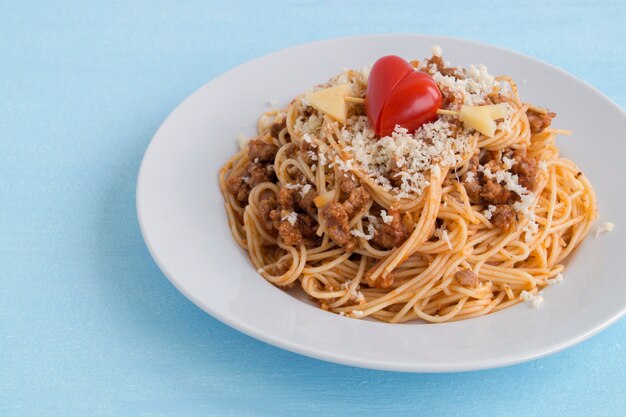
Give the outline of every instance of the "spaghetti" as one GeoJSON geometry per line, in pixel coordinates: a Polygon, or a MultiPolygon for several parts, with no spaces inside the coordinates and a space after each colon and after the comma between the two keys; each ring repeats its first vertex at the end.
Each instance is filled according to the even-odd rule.
{"type": "MultiPolygon", "coordinates": [[[[310,106],[306,94],[297,97],[286,109],[266,113],[259,119],[258,134],[221,168],[219,180],[234,241],[246,250],[257,271],[272,284],[285,289],[298,285],[323,309],[355,318],[369,317],[392,323],[422,320],[435,323],[472,318],[498,311],[523,301],[538,300],[543,287],[562,278],[563,262],[585,237],[596,215],[595,196],[591,184],[571,160],[560,157],[555,136],[566,132],[548,127],[555,114],[521,101],[515,83],[507,77],[492,78],[483,67],[458,68],[446,66],[438,53],[426,60],[410,63],[418,70],[432,74],[444,96],[444,109],[458,110],[462,104],[506,103],[508,111],[491,138],[465,127],[453,116],[443,115],[412,133],[398,126],[392,135],[378,139],[372,131],[360,100],[349,100],[347,124],[342,125],[310,106]]],[[[313,90],[348,83],[352,97],[363,98],[367,87],[367,71],[348,70],[313,90]]]]}

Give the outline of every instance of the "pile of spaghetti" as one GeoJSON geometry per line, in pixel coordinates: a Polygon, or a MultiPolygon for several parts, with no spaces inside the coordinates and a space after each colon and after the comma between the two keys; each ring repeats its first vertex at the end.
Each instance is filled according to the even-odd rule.
{"type": "Polygon", "coordinates": [[[493,78],[484,66],[453,68],[436,53],[428,60],[411,62],[417,71],[429,72],[443,93],[443,109],[458,110],[462,105],[507,104],[507,116],[499,120],[493,138],[463,126],[454,116],[444,115],[410,133],[398,125],[390,137],[376,137],[358,99],[349,104],[346,124],[341,124],[309,105],[308,92],[348,83],[351,97],[365,98],[369,71],[349,70],[299,96],[284,110],[267,112],[259,119],[258,132],[220,171],[220,184],[233,237],[247,252],[256,269],[268,281],[285,290],[299,285],[322,309],[353,318],[370,317],[393,324],[413,320],[440,322],[466,319],[498,311],[522,301],[539,301],[543,287],[562,280],[563,262],[586,235],[597,213],[593,187],[572,161],[561,157],[555,143],[557,134],[569,133],[549,127],[555,114],[521,101],[514,82],[506,77],[493,78]]]}

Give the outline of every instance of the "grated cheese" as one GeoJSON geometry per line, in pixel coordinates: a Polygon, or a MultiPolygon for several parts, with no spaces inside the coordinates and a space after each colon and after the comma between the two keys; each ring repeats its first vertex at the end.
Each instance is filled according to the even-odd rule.
{"type": "Polygon", "coordinates": [[[297,220],[297,213],[293,212],[291,212],[286,215],[282,215],[281,218],[282,221],[288,221],[291,225],[295,225],[295,224],[297,220]]]}
{"type": "Polygon", "coordinates": [[[492,75],[488,73],[487,67],[483,65],[471,65],[465,73],[466,78],[458,79],[450,75],[442,75],[434,64],[427,68],[422,63],[418,69],[427,69],[441,89],[447,89],[452,93],[460,95],[463,99],[463,104],[471,106],[487,104],[487,96],[496,88],[500,88],[503,86],[492,75]]]}
{"type": "Polygon", "coordinates": [[[335,156],[334,160],[335,161],[328,166],[332,168],[335,164],[341,171],[347,172],[353,170],[354,168],[353,163],[355,162],[351,159],[349,159],[345,161],[339,157],[335,156]]]}
{"type": "Polygon", "coordinates": [[[447,230],[443,224],[441,227],[435,230],[435,236],[444,241],[447,245],[449,249],[452,249],[453,247],[448,234],[447,230]]]}
{"type": "Polygon", "coordinates": [[[555,285],[561,283],[563,280],[563,275],[560,273],[559,273],[552,279],[548,279],[546,280],[546,284],[550,286],[551,285],[555,285]]]}
{"type": "Polygon", "coordinates": [[[264,130],[270,129],[270,128],[274,122],[275,116],[266,114],[263,114],[259,119],[259,126],[264,130]]]}
{"type": "Polygon", "coordinates": [[[615,227],[616,226],[612,223],[610,222],[606,222],[602,224],[597,226],[595,231],[595,235],[596,237],[606,232],[611,232],[615,227]]]}
{"type": "Polygon", "coordinates": [[[386,210],[381,210],[380,214],[382,219],[385,224],[391,224],[393,220],[393,216],[387,214],[386,210]]]}
{"type": "Polygon", "coordinates": [[[351,235],[355,236],[356,237],[362,238],[369,241],[370,240],[374,237],[376,231],[375,230],[374,225],[370,223],[370,224],[367,225],[367,229],[368,233],[366,234],[360,230],[354,229],[351,230],[351,235]]]}
{"type": "MultiPolygon", "coordinates": [[[[428,183],[425,173],[432,170],[431,174],[436,174],[439,166],[446,167],[454,166],[460,160],[462,155],[470,151],[469,134],[463,133],[454,138],[450,124],[446,118],[440,118],[432,122],[425,124],[412,134],[406,129],[397,125],[392,135],[377,139],[365,115],[349,118],[347,125],[342,128],[341,133],[345,151],[351,153],[358,166],[384,190],[396,192],[398,198],[405,198],[421,194],[428,183]],[[401,182],[399,187],[394,187],[386,177],[393,163],[403,168],[398,174],[401,182]]],[[[343,163],[351,168],[350,160],[343,163]]]]}
{"type": "Polygon", "coordinates": [[[470,183],[475,181],[475,175],[473,171],[467,171],[465,177],[465,181],[466,183],[470,183]]]}
{"type": "Polygon", "coordinates": [[[301,197],[305,197],[308,194],[312,187],[310,184],[305,184],[300,191],[300,193],[301,197]]]}
{"type": "Polygon", "coordinates": [[[243,133],[241,133],[237,136],[236,140],[240,149],[242,149],[246,147],[250,141],[250,138],[246,137],[243,133]]]}
{"type": "Polygon", "coordinates": [[[511,169],[514,164],[515,164],[515,160],[507,157],[503,155],[502,159],[503,165],[504,163],[504,168],[507,170],[511,169]]]}
{"type": "Polygon", "coordinates": [[[354,310],[350,313],[356,318],[360,318],[364,316],[364,312],[360,310],[354,310]]]}
{"type": "Polygon", "coordinates": [[[442,49],[440,46],[436,45],[432,45],[431,48],[431,52],[433,56],[440,57],[442,56],[442,49]]]}
{"type": "MultiPolygon", "coordinates": [[[[533,220],[532,220],[528,222],[528,223],[522,230],[524,234],[524,240],[527,244],[531,242],[532,241],[532,237],[538,232],[539,228],[538,224],[533,220]]],[[[534,216],[530,216],[533,217],[534,219],[534,216]]]]}
{"type": "Polygon", "coordinates": [[[285,188],[292,190],[298,190],[302,188],[303,186],[302,184],[298,183],[286,183],[285,186],[285,188]]]}
{"type": "Polygon", "coordinates": [[[302,116],[297,119],[294,125],[295,130],[304,134],[310,134],[318,132],[321,128],[323,120],[323,118],[316,114],[312,114],[307,118],[302,117],[302,116]]]}
{"type": "Polygon", "coordinates": [[[531,292],[524,290],[520,293],[520,299],[526,302],[529,302],[534,308],[539,309],[542,304],[544,300],[541,292],[535,294],[531,292]]]}
{"type": "Polygon", "coordinates": [[[491,219],[493,214],[497,208],[495,205],[489,205],[487,209],[483,213],[484,217],[489,220],[491,219]]]}
{"type": "Polygon", "coordinates": [[[319,165],[322,166],[326,166],[327,162],[326,156],[322,153],[318,153],[319,165]]]}

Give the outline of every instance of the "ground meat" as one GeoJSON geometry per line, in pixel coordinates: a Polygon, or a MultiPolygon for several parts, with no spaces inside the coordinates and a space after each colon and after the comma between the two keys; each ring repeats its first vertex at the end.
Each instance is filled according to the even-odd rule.
{"type": "Polygon", "coordinates": [[[284,187],[279,190],[277,198],[278,205],[283,209],[293,211],[298,207],[310,214],[314,214],[317,213],[317,208],[315,205],[314,200],[318,194],[312,187],[303,197],[300,188],[288,188],[284,187]]]}
{"type": "Polygon", "coordinates": [[[309,165],[316,164],[317,158],[317,146],[309,142],[302,140],[300,147],[300,153],[304,161],[309,165]]]}
{"type": "Polygon", "coordinates": [[[250,188],[247,182],[248,177],[246,169],[229,178],[227,182],[227,188],[228,192],[235,196],[236,200],[240,203],[245,204],[247,203],[249,194],[250,192],[250,188]]]}
{"type": "Polygon", "coordinates": [[[273,228],[277,230],[285,245],[298,246],[303,243],[306,248],[313,248],[319,245],[321,238],[316,235],[317,228],[317,224],[314,218],[304,213],[298,213],[296,222],[292,224],[287,219],[283,220],[283,217],[288,216],[291,211],[276,209],[271,211],[269,216],[272,222],[273,228]]]}
{"type": "Polygon", "coordinates": [[[327,223],[327,230],[330,237],[334,242],[344,247],[348,251],[352,251],[356,246],[356,240],[351,234],[348,220],[349,220],[348,215],[341,204],[337,202],[331,202],[322,210],[321,214],[323,218],[327,223]]]}
{"type": "Polygon", "coordinates": [[[303,197],[299,193],[300,198],[298,202],[298,206],[305,211],[310,214],[317,213],[317,208],[315,205],[314,200],[319,194],[311,188],[303,197]]]}
{"type": "Polygon", "coordinates": [[[488,95],[488,99],[494,104],[504,103],[508,103],[510,101],[509,97],[506,96],[502,94],[497,93],[493,93],[493,94],[488,95]]]}
{"type": "Polygon", "coordinates": [[[296,203],[296,196],[298,191],[294,189],[290,189],[285,187],[280,189],[277,196],[277,201],[280,207],[284,210],[292,210],[296,203]]]}
{"type": "Polygon", "coordinates": [[[395,210],[389,210],[388,214],[393,218],[390,224],[382,223],[377,229],[373,239],[374,242],[383,248],[388,249],[400,246],[409,236],[409,231],[404,226],[401,221],[401,217],[399,212],[395,210]]]}
{"type": "Polygon", "coordinates": [[[433,56],[424,62],[428,67],[433,64],[437,67],[437,69],[441,74],[445,76],[449,76],[453,77],[457,79],[464,79],[465,77],[463,71],[455,67],[446,67],[442,57],[440,56],[433,56]]]}
{"type": "Polygon", "coordinates": [[[287,220],[283,220],[279,222],[278,232],[283,241],[285,245],[296,246],[301,244],[303,236],[299,229],[294,225],[293,225],[287,220]]]}
{"type": "Polygon", "coordinates": [[[280,189],[276,197],[273,210],[271,207],[271,202],[262,203],[261,211],[265,221],[265,213],[270,210],[266,224],[266,228],[271,223],[273,228],[277,230],[284,243],[288,245],[296,246],[304,243],[307,248],[316,247],[319,243],[320,239],[316,234],[318,225],[315,219],[311,214],[316,213],[316,208],[312,200],[318,195],[315,191],[311,190],[302,198],[299,189],[292,189],[284,187],[280,189]],[[293,225],[288,221],[282,219],[292,212],[296,212],[297,216],[297,220],[293,225]],[[309,214],[297,212],[298,207],[308,212],[309,214]]]}
{"type": "Polygon", "coordinates": [[[463,184],[470,200],[474,202],[480,202],[480,193],[482,188],[479,182],[478,169],[479,163],[479,159],[478,155],[474,155],[469,161],[468,170],[466,174],[464,174],[463,179],[463,184]],[[472,181],[467,181],[467,173],[471,173],[472,173],[472,181]]]}
{"type": "Polygon", "coordinates": [[[250,141],[249,145],[248,156],[251,161],[256,162],[273,162],[275,157],[278,150],[278,147],[272,143],[269,143],[261,139],[255,139],[250,141]]]}
{"type": "Polygon", "coordinates": [[[505,186],[499,183],[494,179],[487,179],[483,185],[480,193],[480,197],[487,203],[492,204],[503,204],[508,202],[512,197],[512,192],[505,188],[505,186]]]}
{"type": "Polygon", "coordinates": [[[483,150],[479,155],[479,162],[487,168],[488,168],[493,172],[504,169],[504,165],[501,159],[502,155],[502,152],[497,150],[495,151],[483,150]]]}
{"type": "Polygon", "coordinates": [[[395,155],[390,162],[390,167],[388,172],[387,177],[391,184],[395,187],[400,187],[402,184],[402,175],[398,175],[403,171],[402,167],[399,162],[399,160],[395,155]]]}
{"type": "Polygon", "coordinates": [[[511,230],[515,227],[516,221],[516,217],[514,209],[511,205],[498,205],[496,209],[493,213],[491,219],[491,223],[497,227],[501,228],[505,230],[511,230]]]}
{"type": "Polygon", "coordinates": [[[271,165],[264,165],[259,163],[249,162],[246,168],[249,177],[248,182],[250,189],[261,183],[270,181],[274,176],[273,172],[270,168],[271,165]]]}
{"type": "Polygon", "coordinates": [[[359,186],[359,184],[356,179],[354,175],[350,172],[340,170],[338,171],[337,180],[340,185],[342,191],[347,194],[351,192],[359,186]]]}
{"type": "Polygon", "coordinates": [[[467,182],[465,178],[463,184],[471,202],[479,203],[481,199],[480,194],[482,190],[482,186],[479,184],[477,178],[470,182],[467,182]]]}
{"type": "Polygon", "coordinates": [[[527,115],[530,127],[531,133],[537,133],[541,132],[551,125],[551,121],[557,114],[553,112],[542,113],[535,111],[529,108],[526,113],[527,115]]]}
{"type": "Polygon", "coordinates": [[[249,194],[252,188],[261,183],[271,181],[274,177],[273,171],[267,166],[260,163],[249,162],[245,169],[235,174],[227,180],[227,190],[234,195],[238,202],[245,205],[247,204],[249,194]]]}
{"type": "Polygon", "coordinates": [[[321,239],[316,233],[318,226],[316,220],[312,216],[305,214],[299,214],[297,219],[296,226],[302,235],[302,243],[304,243],[306,248],[312,248],[320,245],[321,239]]]}
{"type": "Polygon", "coordinates": [[[454,277],[461,285],[471,287],[475,287],[478,283],[478,277],[474,272],[469,269],[464,269],[456,272],[454,277]]]}
{"type": "Polygon", "coordinates": [[[279,135],[282,130],[282,129],[286,128],[286,118],[281,118],[281,120],[279,121],[275,121],[272,125],[270,129],[270,135],[278,140],[279,136],[279,135]]]}
{"type": "Polygon", "coordinates": [[[269,233],[275,234],[274,220],[271,216],[272,211],[276,210],[276,198],[272,195],[270,195],[265,198],[261,198],[259,204],[259,208],[263,222],[263,225],[266,231],[269,233]]]}
{"type": "Polygon", "coordinates": [[[445,86],[442,90],[442,108],[450,110],[459,111],[464,103],[464,98],[462,94],[457,91],[453,91],[445,86]]]}
{"type": "Polygon", "coordinates": [[[370,195],[363,186],[361,186],[351,191],[347,199],[343,203],[343,207],[348,216],[350,216],[354,213],[360,211],[371,199],[370,195]]]}
{"type": "Polygon", "coordinates": [[[511,172],[518,175],[519,179],[518,178],[518,183],[530,191],[534,191],[536,184],[537,161],[531,157],[526,157],[516,152],[514,158],[516,162],[511,168],[511,172]]]}

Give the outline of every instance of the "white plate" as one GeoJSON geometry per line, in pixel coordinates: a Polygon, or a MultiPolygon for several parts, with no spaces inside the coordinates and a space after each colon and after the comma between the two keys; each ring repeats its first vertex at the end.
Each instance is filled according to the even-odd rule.
{"type": "Polygon", "coordinates": [[[382,35],[339,39],[304,45],[273,53],[240,66],[206,84],[177,107],[159,128],[144,156],[137,184],[137,208],[142,231],[151,253],[163,272],[185,296],[217,319],[249,335],[285,349],[324,360],[377,369],[426,372],[462,371],[509,365],[537,358],[578,343],[610,325],[625,313],[626,282],[621,261],[626,247],[621,214],[626,204],[621,173],[626,153],[626,115],[618,106],[589,85],[553,66],[508,50],[459,39],[413,35],[382,35]],[[598,195],[600,220],[617,222],[616,231],[596,238],[590,235],[570,260],[563,284],[545,289],[543,309],[534,309],[525,303],[485,317],[444,324],[412,324],[394,325],[346,318],[323,311],[276,288],[257,275],[244,252],[232,241],[217,181],[218,170],[235,151],[237,134],[253,135],[257,117],[276,99],[281,107],[310,85],[325,81],[345,67],[362,68],[385,54],[396,54],[410,59],[427,57],[432,44],[442,45],[445,58],[457,65],[485,63],[493,74],[507,74],[519,81],[522,99],[557,111],[556,127],[574,130],[572,137],[560,137],[558,142],[563,154],[573,159],[589,177],[598,195]]]}

